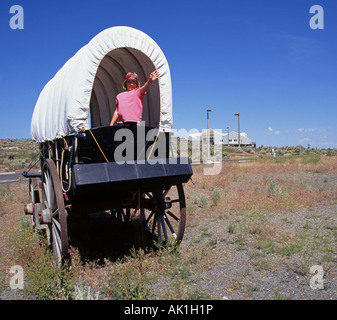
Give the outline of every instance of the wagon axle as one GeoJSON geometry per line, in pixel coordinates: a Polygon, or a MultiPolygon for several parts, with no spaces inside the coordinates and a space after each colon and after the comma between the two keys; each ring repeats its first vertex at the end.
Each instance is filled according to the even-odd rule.
{"type": "Polygon", "coordinates": [[[120,201],[121,206],[123,207],[132,208],[138,208],[139,206],[152,211],[164,210],[169,209],[172,207],[172,203],[177,202],[177,200],[173,200],[172,201],[170,197],[165,197],[161,199],[157,199],[156,197],[145,198],[147,197],[142,196],[139,203],[137,198],[138,192],[132,192],[134,193],[129,193],[123,197],[120,201]]]}
{"type": "Polygon", "coordinates": [[[153,196],[146,197],[147,193],[146,195],[143,195],[141,199],[139,204],[134,201],[131,205],[136,208],[140,205],[140,207],[144,208],[151,211],[160,211],[169,209],[172,207],[172,203],[177,202],[176,200],[171,200],[171,198],[170,197],[166,197],[162,198],[160,196],[158,197],[151,197],[153,196]]]}

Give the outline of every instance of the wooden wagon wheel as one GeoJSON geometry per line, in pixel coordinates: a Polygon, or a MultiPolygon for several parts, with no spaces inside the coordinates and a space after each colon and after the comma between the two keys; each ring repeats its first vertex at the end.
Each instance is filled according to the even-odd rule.
{"type": "Polygon", "coordinates": [[[184,191],[182,184],[177,184],[179,185],[172,186],[168,189],[159,192],[147,193],[142,196],[144,200],[150,200],[155,205],[149,210],[142,208],[141,217],[145,225],[146,230],[151,234],[153,240],[160,245],[170,247],[180,242],[183,238],[186,220],[186,207],[184,191]]]}
{"type": "Polygon", "coordinates": [[[42,205],[44,210],[49,209],[51,220],[48,225],[50,230],[51,238],[50,240],[53,252],[55,253],[59,264],[68,254],[68,239],[67,216],[60,181],[55,164],[51,159],[46,159],[43,164],[42,173],[42,205]]]}

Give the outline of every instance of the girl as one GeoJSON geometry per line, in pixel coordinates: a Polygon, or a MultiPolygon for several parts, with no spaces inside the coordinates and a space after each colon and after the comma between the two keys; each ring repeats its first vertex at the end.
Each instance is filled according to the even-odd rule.
{"type": "Polygon", "coordinates": [[[149,78],[145,84],[141,88],[137,73],[131,72],[127,74],[123,83],[123,87],[126,91],[121,93],[116,96],[116,109],[111,120],[110,125],[113,125],[116,121],[120,124],[136,124],[140,122],[142,118],[143,101],[143,97],[150,86],[153,82],[160,77],[160,73],[156,70],[151,73],[149,78]]]}

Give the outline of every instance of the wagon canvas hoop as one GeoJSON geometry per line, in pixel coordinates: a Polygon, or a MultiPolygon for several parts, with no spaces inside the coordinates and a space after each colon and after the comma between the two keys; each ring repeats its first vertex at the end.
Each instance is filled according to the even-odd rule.
{"type": "Polygon", "coordinates": [[[146,125],[157,127],[162,131],[172,131],[172,91],[170,70],[166,58],[158,45],[146,34],[133,28],[120,26],[106,29],[93,38],[87,45],[83,47],[70,59],[64,65],[42,90],[35,106],[31,124],[31,133],[32,139],[38,142],[50,141],[68,134],[96,127],[109,125],[113,113],[116,107],[115,98],[118,93],[123,91],[122,85],[126,72],[133,71],[137,73],[141,83],[145,83],[149,75],[154,69],[158,69],[161,79],[152,85],[144,99],[143,108],[143,120],[146,125]]]}

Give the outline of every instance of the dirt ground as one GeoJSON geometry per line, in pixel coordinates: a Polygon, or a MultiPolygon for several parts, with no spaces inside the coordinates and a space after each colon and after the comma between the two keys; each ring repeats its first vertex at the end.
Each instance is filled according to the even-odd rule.
{"type": "MultiPolygon", "coordinates": [[[[331,157],[318,164],[311,165],[262,163],[224,164],[221,173],[216,176],[204,176],[202,166],[194,167],[193,181],[185,185],[185,191],[187,202],[187,223],[183,241],[179,249],[181,257],[185,257],[184,264],[188,260],[189,271],[184,284],[184,291],[202,292],[201,298],[221,300],[269,300],[279,299],[310,300],[337,299],[337,180],[336,159],[331,157]]],[[[113,262],[130,249],[137,241],[138,225],[135,221],[126,232],[115,231],[108,216],[102,213],[84,218],[73,230],[82,229],[77,234],[86,234],[82,239],[74,237],[73,244],[79,248],[80,253],[85,259],[93,261],[108,259],[113,262]]],[[[11,277],[9,271],[14,262],[9,241],[9,233],[18,226],[23,215],[23,206],[28,200],[28,188],[26,182],[19,182],[3,188],[0,209],[0,299],[30,299],[19,290],[10,290],[8,284],[11,277]]],[[[165,298],[166,283],[163,277],[158,276],[156,282],[152,284],[150,299],[161,299],[165,298]]],[[[104,273],[104,265],[99,266],[88,277],[104,273]]],[[[178,298],[192,297],[181,294],[178,298]]]]}

